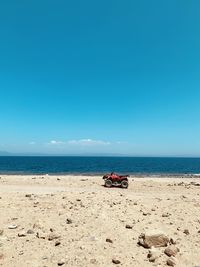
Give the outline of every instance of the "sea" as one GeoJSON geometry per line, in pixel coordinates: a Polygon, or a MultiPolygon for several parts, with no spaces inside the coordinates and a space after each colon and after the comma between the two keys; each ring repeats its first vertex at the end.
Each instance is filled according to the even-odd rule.
{"type": "Polygon", "coordinates": [[[106,173],[114,172],[122,174],[126,174],[142,176],[151,175],[171,176],[169,175],[178,176],[200,176],[200,158],[186,158],[142,157],[94,157],[62,156],[12,156],[0,156],[0,174],[32,174],[45,175],[43,174],[56,175],[70,174],[79,175],[102,175],[106,173]]]}

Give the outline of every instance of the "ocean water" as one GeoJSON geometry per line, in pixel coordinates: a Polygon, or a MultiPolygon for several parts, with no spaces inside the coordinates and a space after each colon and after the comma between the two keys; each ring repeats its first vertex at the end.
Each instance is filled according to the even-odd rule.
{"type": "Polygon", "coordinates": [[[156,158],[134,157],[29,157],[18,157],[2,156],[0,159],[0,174],[83,174],[87,175],[108,173],[113,171],[124,174],[151,175],[181,175],[200,174],[200,158],[156,158]]]}

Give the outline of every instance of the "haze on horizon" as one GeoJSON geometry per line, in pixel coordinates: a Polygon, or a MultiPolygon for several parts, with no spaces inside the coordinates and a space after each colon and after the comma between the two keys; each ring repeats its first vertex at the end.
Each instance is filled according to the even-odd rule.
{"type": "Polygon", "coordinates": [[[200,4],[199,0],[150,1],[146,0],[134,1],[103,0],[99,2],[89,0],[83,1],[46,0],[40,1],[7,0],[0,3],[0,30],[1,36],[0,53],[0,151],[15,153],[73,154],[118,154],[142,156],[200,156],[200,49],[200,4]]]}

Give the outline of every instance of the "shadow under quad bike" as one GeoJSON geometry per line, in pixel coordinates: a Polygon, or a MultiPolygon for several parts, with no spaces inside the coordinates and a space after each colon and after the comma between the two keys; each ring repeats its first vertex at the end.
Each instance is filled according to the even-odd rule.
{"type": "Polygon", "coordinates": [[[129,175],[119,175],[115,173],[112,172],[111,174],[107,174],[103,176],[104,182],[105,180],[104,186],[109,188],[113,186],[117,187],[121,187],[122,188],[127,189],[129,184],[128,181],[128,179],[129,175]]]}

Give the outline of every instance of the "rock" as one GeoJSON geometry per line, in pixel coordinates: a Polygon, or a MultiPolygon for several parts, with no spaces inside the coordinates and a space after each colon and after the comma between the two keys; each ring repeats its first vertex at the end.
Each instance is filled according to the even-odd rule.
{"type": "Polygon", "coordinates": [[[31,194],[26,194],[25,197],[30,198],[31,196],[31,194]]]}
{"type": "Polygon", "coordinates": [[[153,250],[150,250],[147,256],[147,257],[149,260],[149,262],[155,262],[156,260],[159,256],[158,251],[155,250],[155,249],[151,249],[153,250]]]}
{"type": "Polygon", "coordinates": [[[56,241],[55,244],[55,246],[58,246],[62,243],[60,241],[56,241]]]}
{"type": "Polygon", "coordinates": [[[141,234],[139,237],[138,244],[144,247],[144,248],[161,247],[166,247],[169,243],[170,240],[169,239],[165,234],[161,233],[156,233],[152,234],[148,233],[146,234],[141,234]]]}
{"type": "Polygon", "coordinates": [[[169,266],[175,266],[178,262],[178,260],[174,257],[170,257],[169,259],[168,257],[167,264],[169,266]]]}
{"type": "Polygon", "coordinates": [[[176,247],[174,245],[170,245],[172,246],[167,247],[164,252],[167,256],[171,257],[172,256],[176,256],[176,255],[180,250],[176,247]]]}
{"type": "Polygon", "coordinates": [[[34,234],[34,231],[30,229],[27,231],[27,234],[34,234]]]}
{"type": "Polygon", "coordinates": [[[54,239],[58,239],[61,237],[59,235],[52,233],[50,234],[49,234],[47,238],[48,238],[49,241],[56,240],[54,239]]]}
{"type": "Polygon", "coordinates": [[[185,229],[183,233],[187,235],[191,234],[190,233],[188,229],[185,229]]]}
{"type": "Polygon", "coordinates": [[[106,242],[110,243],[114,243],[113,242],[109,237],[108,239],[107,237],[106,242]]]}
{"type": "Polygon", "coordinates": [[[121,263],[120,260],[113,258],[112,261],[112,263],[116,264],[120,264],[121,263]]]}
{"type": "Polygon", "coordinates": [[[15,229],[19,226],[15,225],[10,225],[9,224],[8,229],[15,229]]]}
{"type": "Polygon", "coordinates": [[[26,237],[26,233],[23,231],[19,233],[18,232],[18,237],[26,237]]]}
{"type": "Polygon", "coordinates": [[[0,230],[0,236],[2,236],[4,231],[1,229],[0,230]]]}
{"type": "Polygon", "coordinates": [[[60,266],[64,265],[65,264],[65,260],[63,259],[62,259],[58,261],[57,265],[60,266]]]}
{"type": "Polygon", "coordinates": [[[126,229],[132,229],[134,227],[131,225],[127,224],[126,227],[126,229]]]}
{"type": "Polygon", "coordinates": [[[46,234],[40,231],[36,233],[36,237],[41,239],[45,239],[46,238],[46,234]]]}
{"type": "Polygon", "coordinates": [[[166,213],[164,213],[163,212],[162,217],[166,218],[170,216],[172,214],[166,213]]]}
{"type": "Polygon", "coordinates": [[[66,224],[72,224],[72,220],[68,218],[67,220],[66,218],[66,224]]]}
{"type": "Polygon", "coordinates": [[[170,240],[170,244],[172,245],[176,245],[176,241],[172,238],[170,240]]]}
{"type": "Polygon", "coordinates": [[[0,253],[0,260],[4,258],[4,254],[2,253],[0,253]]]}
{"type": "Polygon", "coordinates": [[[97,264],[97,260],[95,259],[91,259],[90,262],[92,264],[97,264]]]}

